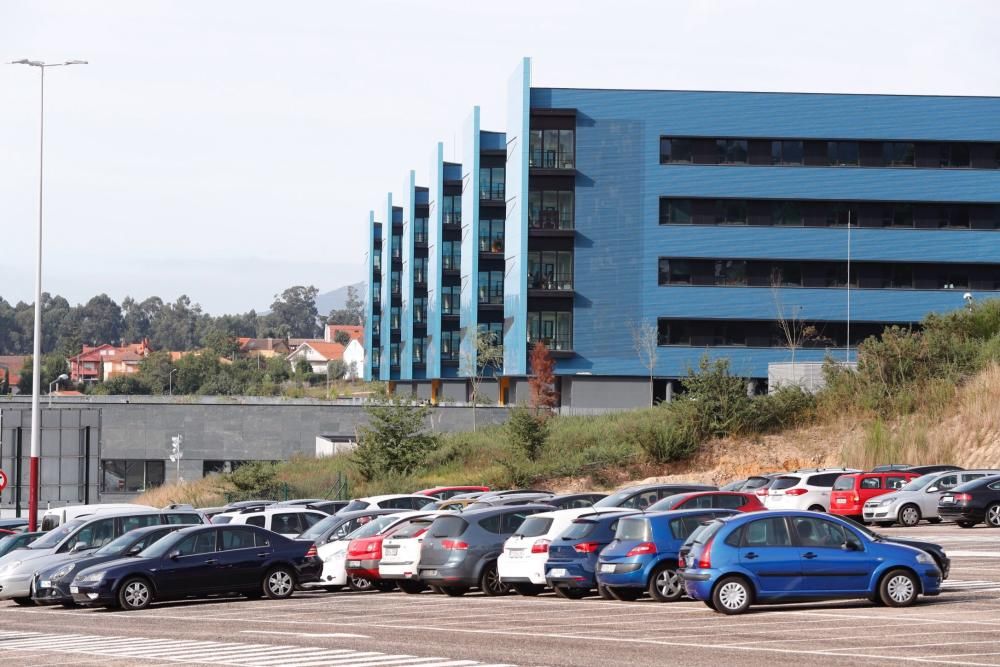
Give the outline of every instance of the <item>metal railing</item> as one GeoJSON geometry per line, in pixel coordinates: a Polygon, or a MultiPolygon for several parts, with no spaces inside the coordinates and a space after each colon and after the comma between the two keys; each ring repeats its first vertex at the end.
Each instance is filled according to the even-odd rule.
{"type": "Polygon", "coordinates": [[[575,168],[575,155],[572,151],[542,150],[537,148],[530,151],[529,156],[529,167],[553,169],[571,169],[575,168]]]}
{"type": "Polygon", "coordinates": [[[537,215],[529,215],[529,227],[535,229],[574,229],[574,224],[572,212],[551,210],[539,212],[537,215]]]}
{"type": "Polygon", "coordinates": [[[562,335],[542,336],[536,337],[529,335],[529,345],[539,342],[543,342],[550,350],[560,351],[561,350],[572,350],[572,335],[562,335]]]}
{"type": "Polygon", "coordinates": [[[480,186],[480,199],[482,200],[495,201],[493,200],[504,201],[505,199],[505,183],[482,183],[480,186]]]}
{"type": "Polygon", "coordinates": [[[528,274],[528,286],[533,289],[556,290],[573,290],[573,276],[572,272],[557,272],[553,274],[537,275],[528,274]]]}

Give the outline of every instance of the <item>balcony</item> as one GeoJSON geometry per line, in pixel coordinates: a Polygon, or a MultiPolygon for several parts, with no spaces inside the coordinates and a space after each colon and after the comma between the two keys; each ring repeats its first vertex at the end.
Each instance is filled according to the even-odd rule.
{"type": "Polygon", "coordinates": [[[505,183],[483,183],[480,187],[480,201],[490,201],[505,202],[505,183]]]}
{"type": "Polygon", "coordinates": [[[417,271],[419,272],[414,272],[413,281],[414,284],[420,286],[426,286],[427,278],[426,273],[422,271],[417,271]]]}
{"type": "Polygon", "coordinates": [[[528,288],[534,290],[538,290],[564,292],[573,292],[573,276],[572,272],[560,272],[534,275],[529,272],[528,279],[528,288]]]}
{"type": "Polygon", "coordinates": [[[442,269],[445,271],[460,271],[461,267],[461,255],[442,255],[442,269]]]}
{"type": "Polygon", "coordinates": [[[494,238],[484,237],[479,237],[479,253],[498,254],[502,254],[504,251],[504,240],[503,236],[495,236],[494,238]]]}
{"type": "Polygon", "coordinates": [[[529,347],[538,342],[542,342],[553,352],[572,352],[572,335],[555,335],[534,337],[529,334],[528,341],[529,347]]]}
{"type": "Polygon", "coordinates": [[[543,150],[535,148],[529,151],[529,168],[542,169],[571,170],[575,169],[575,153],[571,150],[564,151],[560,150],[543,150]]]}
{"type": "Polygon", "coordinates": [[[496,306],[502,306],[504,302],[502,284],[491,288],[481,285],[479,289],[478,301],[479,305],[496,306]]]}
{"type": "Polygon", "coordinates": [[[572,211],[543,210],[534,214],[530,214],[528,219],[529,229],[536,230],[574,230],[574,224],[572,211]]]}
{"type": "Polygon", "coordinates": [[[442,216],[442,224],[447,227],[460,228],[462,221],[462,217],[461,212],[445,212],[442,216]]]}

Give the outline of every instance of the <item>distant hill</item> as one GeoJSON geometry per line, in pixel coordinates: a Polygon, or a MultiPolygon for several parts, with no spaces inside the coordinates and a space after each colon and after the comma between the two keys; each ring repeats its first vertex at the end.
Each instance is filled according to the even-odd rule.
{"type": "Polygon", "coordinates": [[[349,286],[343,286],[328,292],[319,294],[316,298],[316,305],[318,313],[322,316],[328,315],[330,311],[336,308],[343,308],[346,302],[348,287],[352,287],[357,290],[361,299],[365,300],[367,293],[367,283],[363,281],[349,286]]]}

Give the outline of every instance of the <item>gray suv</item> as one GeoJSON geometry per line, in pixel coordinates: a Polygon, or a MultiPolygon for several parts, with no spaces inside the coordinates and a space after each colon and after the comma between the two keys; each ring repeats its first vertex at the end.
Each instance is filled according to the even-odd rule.
{"type": "Polygon", "coordinates": [[[471,588],[478,587],[485,594],[491,596],[508,594],[510,587],[501,581],[497,569],[497,559],[502,552],[504,543],[518,528],[525,518],[533,514],[553,510],[549,505],[531,504],[466,511],[461,514],[438,516],[426,532],[422,545],[419,564],[419,579],[451,596],[461,596],[471,588]]]}

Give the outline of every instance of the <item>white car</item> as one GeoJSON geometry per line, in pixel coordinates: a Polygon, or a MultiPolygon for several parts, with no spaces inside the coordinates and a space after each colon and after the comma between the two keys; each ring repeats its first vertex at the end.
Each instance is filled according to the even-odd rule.
{"type": "Polygon", "coordinates": [[[405,494],[388,494],[354,499],[338,513],[356,511],[368,509],[387,509],[420,510],[437,499],[425,495],[405,494]]]}
{"type": "Polygon", "coordinates": [[[767,489],[767,494],[760,496],[768,510],[804,510],[824,512],[829,511],[831,490],[837,478],[844,474],[862,472],[856,469],[836,468],[824,468],[820,469],[805,469],[777,476],[767,489]]]}
{"type": "Polygon", "coordinates": [[[426,585],[419,581],[418,570],[424,534],[437,516],[448,512],[434,512],[424,516],[412,519],[396,529],[382,541],[382,558],[379,564],[379,574],[382,579],[396,581],[399,588],[404,592],[414,594],[426,590],[426,585]]]}
{"type": "Polygon", "coordinates": [[[315,524],[330,516],[322,512],[291,506],[260,506],[246,508],[238,511],[219,514],[212,518],[212,524],[252,525],[267,529],[293,539],[315,524]]]}
{"type": "MultiPolygon", "coordinates": [[[[559,510],[535,514],[526,518],[514,534],[505,542],[503,552],[498,556],[497,567],[501,581],[510,584],[512,588],[522,595],[536,595],[544,589],[546,582],[544,569],[548,556],[548,549],[552,540],[563,532],[576,519],[582,515],[601,513],[591,507],[559,510]]],[[[621,512],[621,508],[609,508],[607,511],[621,512]]]]}
{"type": "Polygon", "coordinates": [[[969,481],[993,475],[1000,474],[999,470],[971,470],[967,471],[951,471],[929,474],[914,479],[896,491],[872,498],[865,503],[862,517],[865,522],[873,522],[879,525],[886,526],[896,523],[908,527],[917,525],[920,520],[939,521],[937,508],[939,499],[943,493],[969,481]]]}
{"type": "Polygon", "coordinates": [[[333,590],[346,585],[355,590],[369,590],[373,584],[370,580],[353,577],[348,577],[346,570],[347,550],[352,539],[376,536],[396,526],[402,522],[424,514],[417,512],[402,512],[394,514],[379,516],[369,521],[359,528],[339,539],[329,541],[324,544],[318,546],[318,556],[324,563],[320,581],[323,587],[333,590]]]}
{"type": "MultiPolygon", "coordinates": [[[[100,513],[112,513],[142,510],[155,511],[159,509],[152,506],[128,503],[100,503],[85,505],[69,505],[48,509],[41,518],[40,527],[41,532],[47,532],[73,519],[100,513]]],[[[166,509],[176,509],[172,507],[166,509]]]]}

